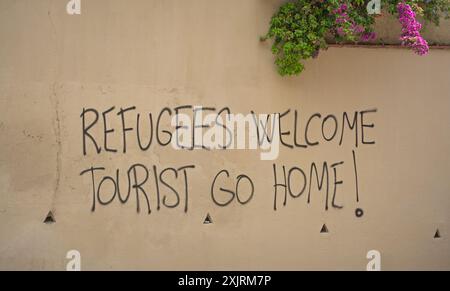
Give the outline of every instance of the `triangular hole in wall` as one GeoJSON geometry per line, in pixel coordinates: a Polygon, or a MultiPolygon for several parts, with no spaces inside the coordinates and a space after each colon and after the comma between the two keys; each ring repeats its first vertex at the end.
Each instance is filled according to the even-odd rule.
{"type": "Polygon", "coordinates": [[[44,221],[45,224],[51,224],[56,222],[56,221],[52,212],[53,211],[49,211],[49,212],[46,217],[44,221]]]}
{"type": "Polygon", "coordinates": [[[209,213],[208,213],[205,218],[203,224],[211,224],[213,223],[211,217],[209,213]]]}
{"type": "Polygon", "coordinates": [[[323,224],[322,228],[321,229],[320,233],[328,233],[329,231],[326,225],[327,224],[323,224]]]}
{"type": "Polygon", "coordinates": [[[441,238],[440,232],[439,229],[437,229],[434,236],[435,239],[441,238]]]}

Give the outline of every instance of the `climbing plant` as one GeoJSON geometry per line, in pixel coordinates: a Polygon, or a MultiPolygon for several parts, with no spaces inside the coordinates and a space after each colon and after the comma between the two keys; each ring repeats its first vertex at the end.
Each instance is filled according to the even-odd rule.
{"type": "MultiPolygon", "coordinates": [[[[272,52],[275,56],[275,63],[281,76],[300,74],[304,68],[303,60],[317,57],[321,49],[327,48],[327,37],[333,37],[337,43],[350,42],[355,43],[371,41],[376,39],[374,28],[376,14],[368,14],[368,8],[372,1],[358,0],[293,0],[283,4],[273,16],[267,34],[261,38],[262,42],[268,39],[273,39],[272,52]]],[[[402,30],[400,38],[402,45],[410,47],[413,51],[420,55],[424,55],[429,51],[428,42],[419,34],[422,26],[415,17],[420,16],[426,21],[439,25],[439,21],[442,16],[449,18],[450,0],[410,0],[406,1],[392,0],[382,0],[381,5],[384,11],[397,16],[402,26],[402,30]]]]}

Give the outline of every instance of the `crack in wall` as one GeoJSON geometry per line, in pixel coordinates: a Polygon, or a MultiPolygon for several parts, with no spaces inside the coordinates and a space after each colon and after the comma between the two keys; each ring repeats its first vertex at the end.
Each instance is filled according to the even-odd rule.
{"type": "MultiPolygon", "coordinates": [[[[47,13],[50,23],[52,30],[53,35],[55,39],[55,44],[56,42],[56,29],[51,13],[51,7],[53,3],[52,0],[50,0],[48,6],[49,4],[48,8],[47,13]]],[[[56,53],[56,49],[55,48],[55,51],[56,53]]],[[[56,47],[56,43],[55,46],[56,47]]]]}
{"type": "Polygon", "coordinates": [[[59,110],[60,104],[57,92],[57,88],[58,84],[57,80],[58,76],[58,52],[57,33],[55,24],[52,15],[51,9],[53,5],[53,0],[48,0],[48,6],[47,13],[51,28],[54,41],[54,53],[55,61],[53,70],[54,72],[54,81],[51,87],[50,101],[51,105],[54,110],[54,119],[52,119],[52,124],[53,130],[55,137],[56,153],[55,160],[55,180],[53,188],[53,195],[51,201],[51,208],[54,212],[55,202],[56,198],[60,191],[61,172],[62,162],[62,152],[61,129],[61,123],[60,114],[59,110]]]}
{"type": "Polygon", "coordinates": [[[54,115],[55,117],[53,121],[53,130],[55,135],[56,153],[56,159],[55,163],[56,165],[56,174],[54,186],[53,191],[54,189],[52,200],[52,209],[55,203],[56,197],[59,192],[60,188],[61,173],[62,159],[61,155],[62,155],[61,127],[61,123],[59,109],[59,101],[57,93],[57,83],[55,82],[52,87],[52,93],[50,96],[50,100],[54,109],[54,115]]]}

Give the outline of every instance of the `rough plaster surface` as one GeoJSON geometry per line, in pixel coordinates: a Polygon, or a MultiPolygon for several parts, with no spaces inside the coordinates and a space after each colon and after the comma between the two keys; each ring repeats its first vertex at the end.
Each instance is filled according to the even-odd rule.
{"type": "MultiPolygon", "coordinates": [[[[273,0],[193,1],[156,0],[148,1],[84,0],[80,17],[65,14],[66,1],[0,0],[0,255],[0,269],[65,270],[67,250],[78,249],[82,255],[82,269],[139,269],[154,270],[187,269],[268,269],[276,270],[339,269],[364,270],[367,264],[366,253],[373,248],[382,252],[382,269],[450,269],[449,217],[450,195],[450,50],[433,50],[425,57],[418,57],[406,50],[332,48],[306,64],[306,70],[300,77],[282,78],[276,74],[268,43],[259,43],[258,36],[264,33],[271,15],[281,2],[273,0]],[[312,204],[307,204],[304,195],[273,212],[272,161],[259,161],[257,153],[240,151],[220,152],[176,152],[170,148],[153,146],[146,152],[138,151],[132,140],[127,154],[82,154],[80,113],[85,106],[103,111],[114,105],[118,108],[135,105],[140,111],[157,113],[163,106],[174,107],[181,104],[229,107],[235,112],[275,112],[293,108],[311,114],[315,112],[332,113],[377,108],[372,135],[377,144],[357,149],[361,200],[357,205],[353,196],[354,184],[344,182],[341,200],[345,208],[324,211],[321,194],[314,194],[312,204]],[[103,165],[113,174],[115,168],[125,169],[135,162],[162,167],[196,164],[195,174],[191,175],[189,211],[164,208],[151,214],[137,213],[134,198],[124,205],[116,202],[91,212],[90,180],[79,176],[80,171],[92,165],[103,165]],[[215,207],[210,198],[211,181],[221,168],[227,168],[232,176],[247,172],[255,182],[255,198],[244,207],[234,203],[225,208],[215,207]],[[43,220],[51,209],[57,223],[44,225],[43,220]],[[358,206],[366,211],[362,218],[355,218],[354,209],[358,206]],[[214,224],[202,225],[206,213],[210,213],[214,224]],[[325,222],[330,232],[326,236],[318,233],[325,222]],[[442,239],[432,239],[437,227],[441,231],[442,239]]],[[[341,147],[331,144],[305,150],[283,148],[276,163],[290,166],[305,165],[313,161],[351,159],[352,144],[346,143],[341,147]]],[[[438,39],[449,42],[449,30],[440,27],[438,39]]],[[[345,169],[342,175],[352,177],[352,167],[345,169]]],[[[120,144],[120,136],[113,136],[111,143],[120,144]]],[[[111,124],[117,127],[120,121],[116,117],[111,124]]]]}

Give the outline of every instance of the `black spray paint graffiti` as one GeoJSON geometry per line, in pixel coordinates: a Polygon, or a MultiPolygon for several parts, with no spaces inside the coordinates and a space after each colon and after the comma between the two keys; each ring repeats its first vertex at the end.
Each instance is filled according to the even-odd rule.
{"type": "MultiPolygon", "coordinates": [[[[172,109],[167,107],[161,109],[157,115],[156,120],[151,112],[140,113],[135,106],[117,109],[113,106],[101,112],[94,108],[83,108],[81,115],[82,135],[82,155],[107,153],[112,154],[120,152],[126,154],[131,141],[143,152],[148,151],[152,146],[166,147],[171,145],[173,133],[185,127],[179,126],[171,127],[172,117],[182,114],[190,114],[192,122],[190,126],[192,132],[189,150],[200,149],[206,149],[196,142],[197,132],[207,130],[212,124],[207,124],[195,117],[202,111],[206,114],[214,112],[219,116],[231,113],[230,107],[226,107],[219,109],[212,107],[201,107],[190,105],[183,105],[172,109]],[[110,138],[116,134],[121,143],[113,145],[110,138]],[[94,135],[93,130],[100,132],[100,136],[94,135]],[[112,127],[112,123],[121,125],[116,128],[112,127]]],[[[342,146],[350,131],[354,133],[354,145],[357,149],[361,145],[372,145],[376,142],[367,137],[367,129],[374,128],[374,124],[367,121],[368,115],[376,113],[377,109],[362,110],[350,113],[344,112],[338,117],[334,114],[327,114],[315,113],[300,120],[300,114],[298,110],[291,109],[279,114],[279,121],[280,143],[287,149],[306,149],[328,143],[333,143],[338,146],[342,146]],[[315,133],[314,126],[319,127],[315,133]]],[[[259,143],[265,138],[270,141],[270,135],[267,131],[267,123],[261,128],[257,115],[254,111],[250,111],[255,124],[259,143]]],[[[221,148],[226,150],[232,146],[226,143],[233,131],[225,124],[221,124],[219,120],[215,120],[215,125],[222,128],[225,136],[221,148]]]]}
{"type": "MultiPolygon", "coordinates": [[[[284,189],[283,201],[282,205],[286,206],[288,202],[288,198],[296,199],[304,195],[307,195],[307,203],[310,204],[312,194],[315,189],[319,191],[325,191],[325,210],[328,210],[330,206],[337,209],[342,209],[343,205],[337,203],[338,187],[345,182],[338,177],[338,172],[341,167],[345,166],[345,162],[341,161],[330,164],[326,161],[321,164],[313,162],[310,164],[309,168],[305,169],[297,166],[292,167],[288,169],[283,165],[280,170],[280,167],[273,163],[274,189],[274,196],[273,209],[277,211],[279,189],[284,189]],[[301,182],[297,190],[293,189],[293,179],[301,182]],[[281,177],[279,177],[281,171],[282,169],[281,177]]],[[[355,187],[356,202],[359,202],[358,176],[357,172],[355,151],[352,151],[354,174],[355,172],[354,181],[355,187]]],[[[363,211],[359,207],[356,211],[356,217],[362,217],[363,211]]]]}
{"type": "MultiPolygon", "coordinates": [[[[324,210],[343,208],[339,188],[344,182],[339,174],[342,168],[351,166],[354,173],[351,181],[355,186],[355,198],[358,203],[360,199],[356,149],[362,145],[375,145],[375,139],[368,137],[369,130],[375,127],[374,123],[369,121],[369,114],[377,113],[376,109],[363,110],[350,113],[344,112],[340,115],[315,113],[300,121],[299,110],[290,109],[280,114],[279,124],[280,142],[287,150],[302,150],[328,143],[333,143],[340,148],[350,138],[353,149],[351,153],[351,162],[345,160],[313,162],[306,166],[291,166],[272,164],[272,184],[263,186],[265,190],[273,186],[273,210],[278,211],[280,204],[286,206],[289,200],[305,197],[309,205],[318,191],[325,194],[324,210]],[[294,190],[294,179],[297,185],[294,190]]],[[[182,208],[186,214],[189,208],[189,193],[196,190],[191,188],[189,182],[196,165],[189,165],[159,169],[155,166],[147,166],[142,163],[136,163],[125,169],[117,169],[111,174],[103,166],[90,166],[82,171],[80,175],[89,177],[91,181],[92,211],[97,210],[97,205],[106,206],[116,201],[125,205],[133,196],[136,204],[136,211],[151,214],[154,209],[158,211],[164,208],[182,208]]],[[[197,108],[191,105],[184,105],[172,109],[167,107],[160,110],[154,122],[153,113],[140,114],[135,106],[120,108],[114,115],[115,105],[102,111],[93,108],[83,108],[81,115],[82,133],[82,156],[122,154],[126,154],[131,141],[135,143],[133,148],[144,152],[149,150],[152,145],[162,147],[170,145],[174,128],[170,127],[172,116],[183,112],[189,112],[195,116],[197,108]],[[121,144],[113,144],[112,140],[120,140],[121,144]],[[121,124],[116,129],[111,124],[121,124]],[[118,133],[118,138],[111,138],[118,133]]],[[[227,169],[217,171],[211,181],[210,193],[212,204],[221,207],[226,207],[234,201],[241,205],[247,205],[257,194],[257,186],[249,175],[242,173],[233,177],[227,169]],[[234,187],[223,186],[224,179],[233,180],[234,187]]],[[[220,108],[205,107],[201,110],[223,114],[232,112],[228,107],[220,108]]],[[[196,146],[195,134],[192,134],[192,147],[185,150],[202,149],[196,146]]],[[[194,117],[193,130],[206,127],[203,123],[197,124],[194,117]]],[[[364,211],[358,207],[355,211],[355,217],[363,217],[364,211]]],[[[264,132],[258,132],[258,141],[261,134],[264,138],[266,133],[264,128],[264,132]]],[[[224,124],[220,124],[225,132],[229,130],[224,124]]],[[[225,143],[223,149],[228,149],[225,143]]]]}
{"type": "Polygon", "coordinates": [[[224,207],[230,204],[235,198],[239,204],[244,205],[248,203],[252,200],[254,194],[255,188],[254,184],[251,178],[244,174],[237,176],[234,190],[218,186],[218,179],[222,176],[230,177],[229,170],[222,170],[215,176],[211,186],[211,197],[213,202],[218,206],[224,207]],[[226,197],[223,201],[219,200],[219,192],[225,193],[228,198],[227,200],[226,197]],[[247,183],[247,193],[242,194],[242,185],[247,183]],[[245,194],[247,198],[243,198],[245,194]]]}
{"type": "Polygon", "coordinates": [[[103,206],[111,204],[117,198],[123,205],[128,201],[133,190],[135,194],[137,212],[139,213],[141,209],[140,205],[141,197],[145,204],[146,213],[151,214],[151,207],[148,188],[146,191],[146,185],[149,181],[150,177],[150,171],[153,175],[153,179],[157,201],[156,209],[160,210],[162,206],[169,208],[175,208],[183,203],[184,212],[188,211],[189,188],[188,185],[188,171],[195,168],[194,164],[176,168],[166,168],[158,173],[157,167],[153,165],[152,172],[144,164],[135,164],[130,167],[126,173],[127,179],[127,185],[124,192],[120,185],[120,169],[116,170],[116,176],[103,175],[102,179],[97,179],[97,173],[107,170],[102,167],[92,167],[81,172],[79,175],[90,174],[92,181],[92,203],[91,210],[95,212],[96,206],[96,202],[103,206]],[[166,180],[170,175],[175,179],[182,179],[184,185],[183,189],[177,189],[166,180]],[[113,188],[112,193],[105,193],[105,183],[110,183],[113,188]],[[168,194],[161,195],[164,189],[168,191],[172,197],[170,199],[168,194]],[[106,194],[109,194],[109,198],[105,198],[106,194]]]}

